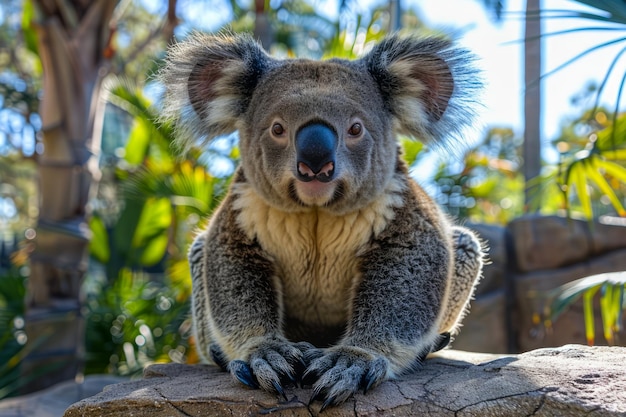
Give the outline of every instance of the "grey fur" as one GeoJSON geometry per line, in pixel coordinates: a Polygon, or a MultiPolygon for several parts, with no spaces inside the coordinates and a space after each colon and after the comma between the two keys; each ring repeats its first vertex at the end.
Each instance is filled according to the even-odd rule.
{"type": "Polygon", "coordinates": [[[282,385],[299,380],[314,387],[312,400],[323,400],[323,408],[343,401],[359,389],[371,389],[384,380],[415,368],[430,351],[440,348],[448,333],[457,332],[481,272],[483,253],[472,231],[452,225],[423,190],[409,177],[395,138],[401,132],[431,143],[445,143],[446,137],[458,138],[462,127],[472,122],[470,102],[479,83],[468,53],[443,40],[391,37],[378,44],[365,57],[354,61],[275,60],[247,36],[196,34],[171,49],[161,79],[166,87],[163,119],[176,121],[181,147],[238,129],[242,161],[226,198],[214,214],[208,228],[197,237],[189,253],[193,283],[192,305],[199,356],[228,369],[241,383],[283,394],[282,385]],[[336,134],[332,165],[334,176],[331,182],[299,181],[295,138],[299,129],[312,123],[323,124],[336,134]]]}

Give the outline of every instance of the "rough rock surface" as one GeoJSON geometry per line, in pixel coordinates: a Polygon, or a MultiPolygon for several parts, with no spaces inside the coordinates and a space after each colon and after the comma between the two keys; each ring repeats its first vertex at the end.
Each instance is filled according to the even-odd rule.
{"type": "MultiPolygon", "coordinates": [[[[325,410],[322,416],[403,416],[407,415],[456,416],[626,416],[626,347],[589,347],[578,345],[567,345],[559,348],[548,348],[512,356],[476,354],[458,351],[446,351],[428,360],[421,370],[394,381],[388,381],[366,395],[357,394],[341,406],[325,410]]],[[[193,416],[252,415],[317,416],[321,404],[307,405],[311,389],[291,389],[286,392],[290,400],[286,402],[277,396],[258,390],[247,389],[233,381],[229,375],[209,366],[170,365],[153,365],[147,369],[143,380],[121,383],[108,387],[101,393],[72,405],[66,410],[65,417],[88,416],[136,416],[193,416]]]]}

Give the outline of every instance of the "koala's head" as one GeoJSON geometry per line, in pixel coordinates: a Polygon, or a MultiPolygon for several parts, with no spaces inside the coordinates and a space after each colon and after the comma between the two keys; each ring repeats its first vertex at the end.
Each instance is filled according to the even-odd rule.
{"type": "Polygon", "coordinates": [[[181,143],[185,145],[202,138],[209,140],[218,135],[239,131],[242,167],[245,177],[268,203],[280,209],[294,211],[312,208],[320,208],[340,213],[360,208],[373,200],[385,189],[397,168],[398,156],[397,134],[402,133],[426,142],[436,143],[457,133],[472,120],[471,94],[478,83],[468,61],[471,57],[466,51],[453,48],[447,40],[391,37],[376,45],[368,54],[355,61],[335,59],[320,61],[297,59],[278,60],[271,57],[249,36],[213,36],[196,34],[170,50],[161,78],[166,87],[164,117],[177,123],[181,143]]]}

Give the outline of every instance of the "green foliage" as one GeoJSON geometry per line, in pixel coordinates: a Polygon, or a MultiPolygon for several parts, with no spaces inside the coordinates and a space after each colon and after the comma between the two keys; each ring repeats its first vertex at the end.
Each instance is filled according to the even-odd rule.
{"type": "Polygon", "coordinates": [[[339,19],[335,24],[335,35],[328,40],[324,48],[324,58],[334,58],[355,59],[361,54],[367,45],[381,40],[386,34],[382,28],[387,27],[389,18],[386,8],[381,7],[372,10],[369,20],[360,14],[356,16],[354,28],[347,27],[341,28],[339,19]]]}
{"type": "Polygon", "coordinates": [[[201,154],[198,149],[192,150],[188,159],[182,160],[171,147],[175,135],[171,126],[157,122],[157,111],[137,87],[119,81],[109,87],[109,101],[131,116],[131,128],[121,158],[103,169],[109,173],[103,188],[117,190],[112,196],[100,195],[101,202],[93,205],[102,208],[110,207],[106,200],[122,200],[114,214],[106,209],[94,211],[90,224],[92,236],[89,249],[93,259],[103,265],[103,276],[97,276],[98,268],[94,268],[87,290],[87,357],[86,372],[111,372],[124,375],[137,374],[149,363],[168,361],[196,361],[195,356],[188,354],[190,346],[189,299],[191,285],[186,253],[195,229],[199,228],[217,204],[229,180],[213,177],[199,160],[201,154]]]}
{"type": "Polygon", "coordinates": [[[626,193],[626,114],[616,118],[609,118],[604,111],[589,110],[582,117],[563,129],[563,133],[557,141],[557,148],[560,152],[560,161],[555,168],[548,172],[542,179],[546,189],[550,187],[560,193],[562,205],[570,215],[578,213],[589,219],[596,217],[598,209],[603,209],[605,213],[610,212],[605,207],[612,207],[615,214],[624,217],[626,213],[623,203],[626,193]]]}
{"type": "Polygon", "coordinates": [[[0,268],[0,400],[14,393],[25,383],[20,380],[20,365],[25,351],[26,335],[24,331],[24,318],[25,277],[16,266],[5,270],[0,268]]]}
{"type": "Polygon", "coordinates": [[[87,312],[86,347],[86,374],[107,372],[122,375],[140,375],[146,365],[157,362],[176,362],[183,363],[193,358],[194,352],[190,352],[190,323],[188,297],[168,279],[158,275],[136,272],[124,267],[114,281],[92,279],[85,304],[87,312]],[[188,358],[189,352],[193,357],[188,358]]]}
{"type": "Polygon", "coordinates": [[[524,181],[519,171],[521,139],[515,136],[511,128],[490,128],[482,142],[467,150],[460,164],[451,164],[449,160],[441,161],[438,165],[433,180],[436,186],[436,201],[449,213],[459,218],[468,219],[474,222],[479,222],[505,224],[522,213],[524,181]]]}
{"type": "Polygon", "coordinates": [[[599,301],[603,327],[603,334],[607,343],[612,346],[615,342],[615,334],[621,331],[622,314],[626,307],[626,300],[624,296],[624,290],[626,286],[626,271],[617,273],[608,273],[591,276],[570,282],[553,290],[547,294],[544,310],[544,323],[548,328],[568,308],[575,302],[582,298],[583,302],[586,340],[589,345],[594,345],[596,335],[594,319],[594,298],[596,294],[600,293],[599,301]]]}
{"type": "MultiPolygon", "coordinates": [[[[174,137],[173,129],[169,125],[156,122],[157,116],[156,111],[137,88],[119,82],[110,89],[110,101],[133,116],[132,127],[121,159],[111,168],[113,172],[112,185],[117,192],[107,200],[121,199],[117,213],[95,211],[91,223],[93,236],[90,246],[92,256],[106,266],[108,280],[115,280],[122,268],[144,268],[156,266],[169,255],[168,261],[179,258],[184,254],[192,230],[213,210],[225,188],[226,180],[213,177],[194,155],[198,156],[198,151],[193,151],[189,160],[180,160],[171,145],[174,137]]],[[[96,207],[109,207],[105,200],[96,207]]]]}

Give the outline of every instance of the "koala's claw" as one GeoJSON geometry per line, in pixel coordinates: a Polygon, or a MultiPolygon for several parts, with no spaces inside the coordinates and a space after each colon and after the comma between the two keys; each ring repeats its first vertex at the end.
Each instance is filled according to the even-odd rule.
{"type": "Polygon", "coordinates": [[[303,376],[303,384],[308,385],[313,382],[313,391],[309,404],[318,400],[323,402],[320,412],[330,406],[342,403],[355,393],[361,389],[365,392],[381,383],[386,378],[388,363],[384,357],[376,357],[358,348],[338,348],[313,361],[303,376]]]}
{"type": "Polygon", "coordinates": [[[441,350],[445,348],[450,344],[451,340],[451,336],[450,332],[445,332],[440,334],[438,340],[431,350],[431,352],[436,352],[441,350]]]}
{"type": "Polygon", "coordinates": [[[277,393],[287,400],[283,386],[291,385],[296,386],[303,381],[301,377],[304,373],[311,359],[321,356],[321,350],[306,342],[292,343],[281,340],[272,340],[262,343],[252,352],[248,362],[241,360],[232,360],[227,368],[236,380],[251,388],[261,388],[267,391],[277,393]]]}
{"type": "Polygon", "coordinates": [[[249,387],[254,389],[258,389],[259,385],[250,368],[248,364],[241,360],[232,360],[228,366],[229,370],[234,377],[240,382],[249,387]]]}
{"type": "Polygon", "coordinates": [[[387,361],[382,358],[378,358],[371,363],[370,368],[368,372],[364,377],[364,379],[361,383],[363,389],[363,393],[366,394],[374,385],[378,385],[384,378],[386,374],[387,370],[387,361]]]}

